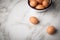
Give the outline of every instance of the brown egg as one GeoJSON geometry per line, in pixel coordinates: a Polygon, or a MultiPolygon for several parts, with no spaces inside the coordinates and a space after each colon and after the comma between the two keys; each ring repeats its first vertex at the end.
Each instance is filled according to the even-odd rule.
{"type": "Polygon", "coordinates": [[[49,3],[47,1],[43,1],[42,5],[45,7],[48,7],[49,3]]]}
{"type": "Polygon", "coordinates": [[[31,18],[29,19],[32,24],[38,24],[39,22],[39,21],[36,17],[32,16],[33,17],[29,17],[31,18]]]}
{"type": "Polygon", "coordinates": [[[35,0],[29,0],[30,2],[33,1],[37,1],[35,0]]]}
{"type": "Polygon", "coordinates": [[[47,33],[51,35],[55,33],[56,31],[55,27],[53,26],[49,26],[47,29],[47,33]]]}
{"type": "Polygon", "coordinates": [[[36,6],[36,9],[44,9],[44,6],[40,4],[36,6]]]}
{"type": "Polygon", "coordinates": [[[35,7],[37,5],[37,1],[31,1],[30,4],[30,6],[35,7]]]}
{"type": "Polygon", "coordinates": [[[44,1],[42,0],[35,0],[39,3],[42,3],[44,1]]]}

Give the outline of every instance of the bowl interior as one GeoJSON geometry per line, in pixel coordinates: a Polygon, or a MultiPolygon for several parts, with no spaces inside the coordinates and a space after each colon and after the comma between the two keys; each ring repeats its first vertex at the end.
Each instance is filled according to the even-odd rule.
{"type": "Polygon", "coordinates": [[[39,10],[43,10],[49,8],[51,4],[51,0],[48,1],[50,1],[48,7],[46,7],[43,9],[37,9],[33,7],[30,5],[30,1],[28,0],[28,4],[32,9],[39,10]]]}

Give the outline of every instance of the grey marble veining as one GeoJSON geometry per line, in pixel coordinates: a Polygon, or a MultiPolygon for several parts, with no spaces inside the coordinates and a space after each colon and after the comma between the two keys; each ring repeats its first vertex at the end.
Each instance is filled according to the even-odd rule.
{"type": "Polygon", "coordinates": [[[46,12],[38,13],[34,11],[28,6],[28,4],[27,4],[27,0],[0,0],[0,33],[1,35],[0,36],[1,37],[0,40],[60,40],[59,36],[60,37],[60,0],[52,0],[52,4],[50,7],[46,12]],[[55,26],[58,31],[55,35],[49,35],[49,34],[47,34],[46,30],[49,25],[52,25],[55,26]],[[29,22],[29,19],[31,16],[34,16],[37,17],[41,22],[38,25],[34,25],[29,22]],[[7,4],[7,5],[6,4],[7,4]],[[6,5],[6,6],[5,5],[6,5]]]}
{"type": "Polygon", "coordinates": [[[21,1],[22,0],[16,0],[18,1],[12,0],[0,0],[0,23],[4,21],[6,19],[5,16],[7,17],[7,16],[12,9],[13,9],[15,5],[21,1]]]}

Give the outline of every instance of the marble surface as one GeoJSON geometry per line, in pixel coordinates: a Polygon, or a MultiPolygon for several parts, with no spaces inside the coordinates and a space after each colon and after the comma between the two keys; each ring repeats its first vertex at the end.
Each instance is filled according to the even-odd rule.
{"type": "Polygon", "coordinates": [[[1,0],[1,2],[0,3],[1,5],[0,5],[0,40],[60,40],[60,0],[52,0],[52,4],[47,11],[41,13],[40,12],[36,12],[33,9],[30,8],[27,3],[27,0],[17,0],[17,1],[16,0],[8,0],[8,1],[7,0],[1,0]],[[57,33],[53,35],[50,35],[46,32],[46,30],[49,25],[52,25],[55,26],[55,27],[58,30],[57,33]],[[29,19],[31,16],[34,16],[38,18],[40,22],[39,24],[36,25],[33,25],[32,23],[30,23],[29,19]],[[4,1],[6,4],[3,4],[4,1]],[[4,5],[6,5],[5,7],[4,5]],[[9,5],[8,7],[7,5],[9,5]],[[8,4],[6,5],[6,4],[8,4]]]}

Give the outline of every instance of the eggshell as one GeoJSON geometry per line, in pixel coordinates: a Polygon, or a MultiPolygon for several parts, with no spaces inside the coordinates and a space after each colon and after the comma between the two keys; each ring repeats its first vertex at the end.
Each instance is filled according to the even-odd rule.
{"type": "Polygon", "coordinates": [[[35,0],[29,0],[30,2],[33,1],[37,1],[35,0]]]}
{"type": "Polygon", "coordinates": [[[35,7],[37,5],[37,1],[31,1],[30,4],[30,6],[35,7]]]}
{"type": "Polygon", "coordinates": [[[45,7],[48,7],[49,3],[47,1],[43,1],[42,5],[45,7]]]}
{"type": "Polygon", "coordinates": [[[36,6],[36,9],[44,9],[44,6],[39,4],[39,5],[36,6]]]}
{"type": "Polygon", "coordinates": [[[29,17],[31,18],[29,19],[32,24],[38,24],[39,22],[39,20],[35,17],[31,16],[33,17],[29,17]]]}
{"type": "Polygon", "coordinates": [[[47,33],[51,35],[55,33],[56,31],[55,27],[53,26],[49,26],[47,29],[47,33]]]}
{"type": "Polygon", "coordinates": [[[35,0],[39,3],[42,3],[44,1],[42,0],[35,0]]]}

